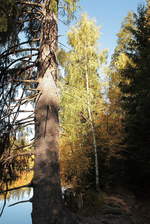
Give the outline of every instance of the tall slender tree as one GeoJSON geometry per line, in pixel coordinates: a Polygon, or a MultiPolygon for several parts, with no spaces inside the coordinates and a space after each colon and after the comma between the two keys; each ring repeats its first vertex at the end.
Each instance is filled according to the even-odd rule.
{"type": "Polygon", "coordinates": [[[72,136],[72,139],[76,140],[77,144],[75,147],[79,148],[79,150],[83,151],[86,143],[85,143],[87,138],[91,138],[92,142],[91,147],[94,156],[95,176],[95,185],[97,190],[99,190],[100,184],[99,166],[98,155],[98,148],[96,132],[96,120],[100,114],[98,109],[103,110],[104,105],[101,92],[101,88],[99,74],[99,70],[101,66],[102,62],[106,55],[106,52],[99,52],[98,50],[97,41],[99,37],[99,33],[98,28],[93,20],[88,19],[87,15],[83,15],[80,20],[71,30],[68,34],[68,42],[71,47],[70,51],[66,53],[66,60],[64,66],[66,73],[64,80],[64,90],[62,96],[62,100],[63,104],[61,121],[65,133],[65,129],[67,129],[69,136],[72,136]],[[89,132],[92,137],[89,137],[89,132]]]}

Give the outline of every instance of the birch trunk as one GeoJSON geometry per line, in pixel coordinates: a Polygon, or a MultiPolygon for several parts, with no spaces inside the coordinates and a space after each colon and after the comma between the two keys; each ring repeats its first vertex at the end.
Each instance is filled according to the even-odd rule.
{"type": "Polygon", "coordinates": [[[89,120],[91,128],[93,140],[94,155],[95,161],[95,178],[96,190],[99,191],[100,189],[99,172],[98,156],[97,148],[96,137],[96,136],[93,122],[91,109],[90,105],[89,92],[89,81],[87,71],[86,72],[86,85],[87,97],[88,95],[87,99],[88,111],[89,120]]]}

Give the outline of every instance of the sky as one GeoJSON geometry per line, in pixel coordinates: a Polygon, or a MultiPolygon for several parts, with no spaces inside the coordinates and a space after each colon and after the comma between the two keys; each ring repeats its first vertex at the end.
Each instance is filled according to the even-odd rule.
{"type": "MultiPolygon", "coordinates": [[[[88,14],[89,18],[92,18],[96,20],[96,24],[101,27],[100,32],[101,32],[101,36],[99,41],[100,45],[100,49],[108,49],[109,55],[109,59],[116,45],[117,36],[116,35],[119,31],[124,17],[129,13],[127,12],[132,11],[136,12],[138,5],[147,2],[144,0],[80,0],[80,6],[81,8],[78,13],[78,16],[82,15],[81,14],[86,12],[88,14]]],[[[69,28],[68,26],[65,26],[60,23],[60,29],[59,34],[64,35],[64,36],[60,38],[60,42],[66,45],[66,34],[69,28]]],[[[71,25],[77,21],[73,21],[71,25]]]]}

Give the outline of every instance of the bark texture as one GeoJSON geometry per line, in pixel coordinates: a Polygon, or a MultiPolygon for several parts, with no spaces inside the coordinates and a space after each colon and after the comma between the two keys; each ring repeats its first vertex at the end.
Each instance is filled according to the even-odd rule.
{"type": "Polygon", "coordinates": [[[59,165],[59,157],[58,159],[59,152],[58,143],[59,127],[58,112],[59,106],[56,82],[57,78],[57,61],[55,55],[57,48],[57,38],[58,34],[57,29],[57,22],[56,13],[50,10],[50,5],[51,1],[45,1],[45,4],[43,6],[43,21],[41,35],[40,51],[38,60],[39,68],[39,86],[38,84],[39,95],[37,99],[35,111],[35,164],[34,168],[33,189],[33,197],[32,201],[33,205],[32,216],[32,224],[71,224],[76,223],[76,218],[74,219],[72,215],[64,208],[62,199],[61,190],[60,178],[59,165]]]}

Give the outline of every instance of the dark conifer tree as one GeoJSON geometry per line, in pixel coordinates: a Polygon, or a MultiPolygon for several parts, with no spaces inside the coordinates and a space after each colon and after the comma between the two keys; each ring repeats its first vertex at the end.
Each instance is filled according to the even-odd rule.
{"type": "MultiPolygon", "coordinates": [[[[6,22],[6,29],[1,30],[1,37],[5,31],[10,34],[5,36],[0,57],[0,100],[1,106],[0,110],[1,124],[0,128],[1,134],[1,140],[6,135],[7,138],[2,142],[1,153],[5,153],[8,147],[12,147],[7,140],[16,136],[17,130],[28,125],[35,124],[35,137],[33,142],[35,159],[34,170],[34,176],[32,182],[28,186],[33,186],[33,196],[32,201],[33,205],[32,220],[33,223],[49,224],[60,223],[68,223],[73,224],[75,221],[68,211],[68,214],[63,206],[61,191],[58,156],[59,152],[58,143],[59,126],[58,115],[59,104],[57,88],[58,64],[56,55],[58,47],[58,18],[59,8],[70,19],[75,11],[77,1],[71,0],[65,0],[61,1],[55,0],[16,0],[12,1],[17,9],[17,14],[12,13],[15,19],[15,30],[13,27],[13,32],[9,32],[7,25],[10,25],[9,18],[11,14],[12,4],[8,5],[9,0],[2,2],[8,6],[10,14],[2,16],[6,22]],[[18,116],[22,105],[32,101],[33,99],[35,108],[34,114],[20,120],[18,116]],[[19,100],[17,97],[17,91],[20,91],[19,96],[19,100]],[[9,145],[6,147],[6,142],[9,145]]],[[[14,155],[10,155],[10,159],[9,167],[14,155]]],[[[3,167],[3,162],[1,159],[1,170],[3,167]]]]}
{"type": "MultiPolygon", "coordinates": [[[[128,24],[125,27],[129,38],[128,40],[120,51],[116,48],[113,64],[120,77],[120,82],[119,87],[121,91],[121,105],[124,112],[124,124],[125,130],[124,145],[126,146],[126,150],[124,150],[124,154],[126,159],[126,170],[129,182],[140,187],[146,184],[149,179],[150,175],[149,163],[150,159],[150,153],[149,149],[150,139],[150,131],[149,127],[150,123],[150,96],[149,92],[150,88],[150,77],[149,75],[150,65],[149,61],[150,55],[150,3],[148,0],[147,5],[138,7],[137,13],[134,13],[132,23],[128,24]]],[[[118,44],[122,43],[122,36],[120,32],[119,40],[118,44]]]]}

